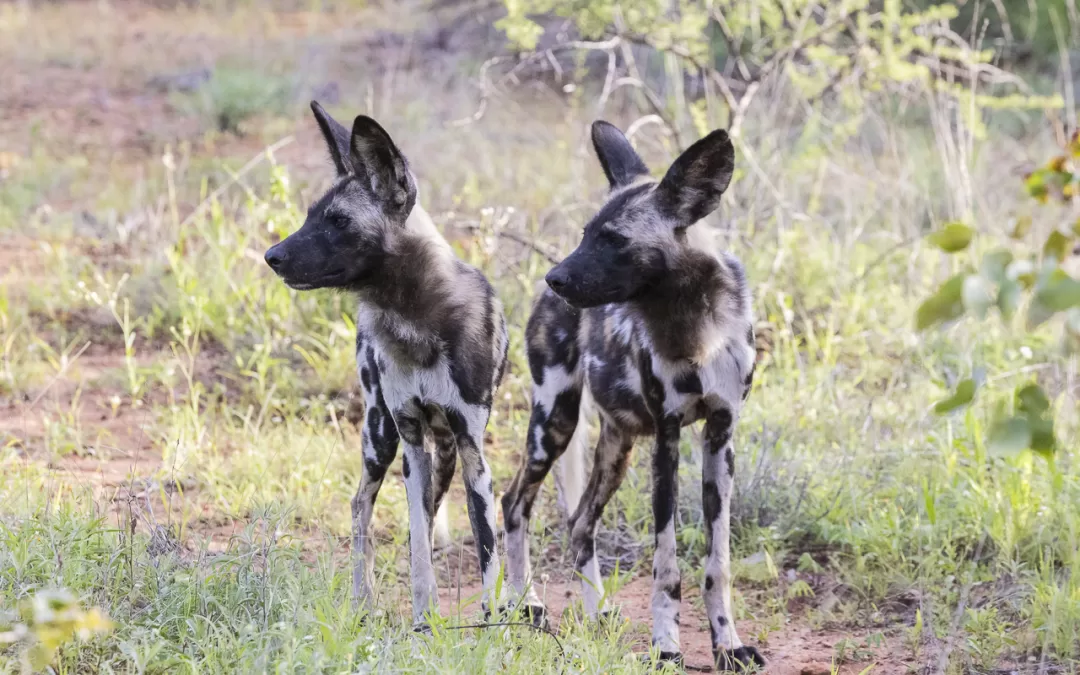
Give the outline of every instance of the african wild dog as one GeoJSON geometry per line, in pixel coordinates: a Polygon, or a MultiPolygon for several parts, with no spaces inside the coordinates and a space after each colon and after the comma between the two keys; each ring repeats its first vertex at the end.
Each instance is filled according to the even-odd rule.
{"type": "Polygon", "coordinates": [[[491,607],[499,568],[495,531],[496,516],[490,470],[481,448],[494,393],[505,368],[508,340],[503,312],[490,284],[480,271],[459,260],[416,200],[417,186],[406,159],[380,125],[367,116],[357,116],[350,131],[331,118],[316,101],[311,104],[337,172],[337,181],[309,210],[303,227],[267,251],[265,261],[293,289],[335,288],[354,292],[358,299],[356,357],[366,408],[362,432],[364,471],[352,505],[353,601],[371,609],[374,545],[370,530],[373,507],[385,474],[397,452],[400,437],[405,446],[402,468],[408,497],[413,618],[422,627],[425,611],[437,611],[436,581],[431,559],[434,516],[449,486],[460,454],[484,589],[484,607],[491,607]]]}
{"type": "Polygon", "coordinates": [[[535,621],[544,621],[544,607],[531,587],[527,521],[541,483],[585,419],[583,404],[600,410],[601,428],[589,483],[569,521],[572,557],[583,580],[584,605],[591,617],[603,612],[602,581],[595,551],[595,536],[603,509],[623,479],[635,436],[655,436],[652,458],[655,541],[652,602],[653,642],[665,659],[680,660],[679,631],[681,577],[676,558],[677,469],[681,426],[705,420],[702,488],[708,552],[703,593],[717,664],[728,669],[764,662],[756,648],[742,645],[734,629],[730,592],[729,518],[734,466],[732,432],[753,378],[755,353],[749,294],[742,265],[731,255],[714,251],[701,227],[689,227],[716,209],[733,173],[734,149],[725,131],[713,131],[678,157],[660,182],[655,181],[624,135],[613,125],[598,120],[592,127],[592,140],[611,189],[607,202],[586,226],[579,247],[545,276],[548,286],[537,299],[526,330],[528,360],[534,382],[532,411],[523,463],[502,502],[507,545],[508,579],[535,621]]]}

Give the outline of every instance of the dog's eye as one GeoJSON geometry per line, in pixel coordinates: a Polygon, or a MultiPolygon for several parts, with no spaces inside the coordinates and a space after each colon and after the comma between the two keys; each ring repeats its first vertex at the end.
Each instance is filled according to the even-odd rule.
{"type": "Polygon", "coordinates": [[[341,214],[332,214],[327,217],[329,222],[335,229],[345,229],[349,224],[349,219],[341,214]]]}

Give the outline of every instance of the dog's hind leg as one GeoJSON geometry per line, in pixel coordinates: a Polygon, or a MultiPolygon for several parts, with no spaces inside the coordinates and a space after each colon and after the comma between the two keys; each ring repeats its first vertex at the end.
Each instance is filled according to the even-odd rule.
{"type": "MultiPolygon", "coordinates": [[[[588,421],[580,418],[579,410],[582,402],[582,383],[567,375],[564,368],[549,368],[541,384],[533,384],[533,407],[528,429],[525,454],[518,471],[502,499],[508,566],[508,580],[516,596],[521,598],[532,620],[538,625],[542,625],[545,613],[543,604],[531,586],[531,564],[528,546],[529,523],[533,506],[543,482],[557,459],[563,455],[578,427],[586,426],[588,421]]],[[[567,491],[567,501],[575,495],[580,499],[581,487],[567,491]]],[[[570,470],[577,470],[584,463],[575,457],[570,470]]],[[[582,476],[573,476],[572,486],[584,483],[582,476]]],[[[578,506],[576,500],[570,508],[578,506]]],[[[587,441],[587,430],[583,435],[587,441]]]]}
{"type": "Polygon", "coordinates": [[[498,606],[499,598],[495,597],[496,586],[499,573],[499,560],[496,537],[496,514],[491,471],[483,452],[483,438],[490,410],[471,405],[467,411],[447,409],[447,419],[454,434],[462,466],[462,472],[466,488],[468,511],[476,545],[483,588],[482,606],[486,612],[498,606]]]}
{"type": "Polygon", "coordinates": [[[604,508],[624,478],[634,438],[605,419],[602,423],[593,463],[593,470],[582,500],[570,521],[571,553],[575,562],[575,569],[582,578],[584,603],[586,612],[592,618],[605,611],[602,579],[595,549],[595,539],[598,526],[604,508]]]}
{"type": "Polygon", "coordinates": [[[434,462],[433,471],[435,518],[432,532],[434,549],[440,549],[450,545],[451,539],[448,520],[446,496],[455,471],[457,459],[457,449],[452,433],[448,430],[437,429],[433,425],[432,430],[434,437],[434,462]]]}

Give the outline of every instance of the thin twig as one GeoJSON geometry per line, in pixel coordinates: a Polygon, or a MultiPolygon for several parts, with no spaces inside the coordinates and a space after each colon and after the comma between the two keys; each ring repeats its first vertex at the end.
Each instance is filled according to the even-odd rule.
{"type": "Polygon", "coordinates": [[[853,281],[852,286],[855,286],[864,281],[873,270],[895,253],[915,243],[922,239],[922,234],[902,241],[887,249],[870,262],[860,275],[853,281]]]}
{"type": "Polygon", "coordinates": [[[37,404],[51,388],[67,371],[82,354],[91,346],[92,342],[88,341],[69,359],[65,360],[59,371],[37,395],[26,409],[27,411],[34,408],[37,404]]]}
{"type": "Polygon", "coordinates": [[[650,114],[639,118],[629,125],[625,134],[628,139],[632,139],[641,128],[650,124],[657,124],[663,127],[667,128],[668,126],[664,119],[659,116],[654,114],[650,114]]]}
{"type": "MultiPolygon", "coordinates": [[[[513,232],[503,230],[499,230],[493,233],[497,236],[508,239],[526,247],[545,258],[553,265],[561,262],[561,258],[547,250],[543,248],[535,242],[528,239],[524,236],[513,232]]],[[[462,226],[466,228],[475,231],[482,229],[480,225],[470,223],[462,226]]]]}
{"type": "Polygon", "coordinates": [[[441,630],[455,630],[482,629],[502,627],[526,627],[549,636],[554,640],[560,651],[562,658],[566,659],[566,653],[564,648],[556,633],[550,629],[542,626],[538,626],[530,622],[495,622],[491,623],[482,623],[454,626],[450,626],[442,627],[441,630]]]}

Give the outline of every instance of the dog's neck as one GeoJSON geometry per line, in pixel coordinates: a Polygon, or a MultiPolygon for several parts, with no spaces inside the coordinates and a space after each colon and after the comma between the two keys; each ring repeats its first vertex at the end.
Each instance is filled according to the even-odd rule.
{"type": "Polygon", "coordinates": [[[662,275],[658,283],[632,301],[631,305],[644,325],[653,349],[666,361],[703,363],[724,346],[724,323],[735,318],[729,315],[728,296],[739,292],[731,282],[730,275],[718,258],[690,246],[684,246],[672,259],[671,269],[662,275]]]}
{"type": "Polygon", "coordinates": [[[400,359],[429,366],[442,346],[440,336],[442,326],[460,303],[455,297],[457,268],[452,249],[435,227],[427,214],[418,204],[390,246],[378,278],[358,292],[362,312],[374,337],[400,359]]]}

